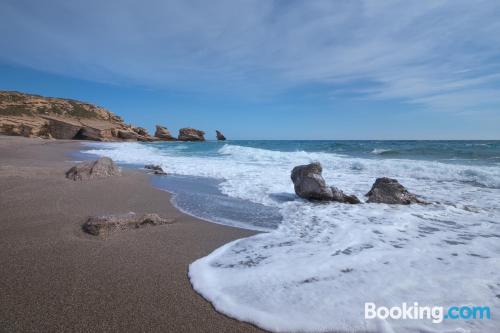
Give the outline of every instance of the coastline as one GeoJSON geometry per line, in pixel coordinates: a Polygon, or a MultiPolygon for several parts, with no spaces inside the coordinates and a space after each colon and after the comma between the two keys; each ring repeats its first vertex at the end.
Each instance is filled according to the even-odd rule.
{"type": "Polygon", "coordinates": [[[227,317],[215,311],[212,306],[192,289],[187,274],[188,265],[230,241],[255,234],[251,231],[206,222],[181,212],[170,203],[171,194],[151,186],[148,175],[138,170],[124,169],[123,176],[78,183],[66,179],[63,174],[73,163],[68,154],[80,147],[80,142],[60,140],[56,141],[0,136],[0,206],[2,213],[0,217],[0,257],[2,268],[0,283],[0,331],[16,332],[21,331],[178,331],[263,332],[256,327],[227,317]],[[105,241],[81,233],[80,226],[89,215],[126,213],[130,211],[140,213],[155,212],[176,220],[174,224],[115,233],[105,241]]]}

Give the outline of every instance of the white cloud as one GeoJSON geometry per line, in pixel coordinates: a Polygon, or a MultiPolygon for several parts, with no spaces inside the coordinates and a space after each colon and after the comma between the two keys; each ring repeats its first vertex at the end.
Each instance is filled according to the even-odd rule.
{"type": "Polygon", "coordinates": [[[500,103],[494,92],[500,87],[500,3],[493,1],[294,1],[248,1],[244,0],[202,1],[172,1],[154,0],[138,2],[130,0],[73,2],[61,0],[42,1],[8,0],[0,3],[0,28],[5,31],[0,60],[48,71],[92,80],[160,87],[170,87],[198,91],[224,91],[253,94],[273,93],[310,84],[330,85],[333,93],[338,90],[376,99],[401,99],[408,102],[422,104],[437,110],[456,110],[465,108],[498,107],[500,103]],[[370,88],[355,86],[360,82],[370,82],[370,88]]]}

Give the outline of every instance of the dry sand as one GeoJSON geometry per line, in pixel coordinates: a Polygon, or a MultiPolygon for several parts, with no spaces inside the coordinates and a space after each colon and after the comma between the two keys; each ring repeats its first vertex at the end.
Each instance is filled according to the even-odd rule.
{"type": "Polygon", "coordinates": [[[251,235],[250,231],[222,226],[199,220],[181,213],[170,204],[168,193],[152,188],[147,175],[137,170],[125,170],[123,176],[77,183],[64,178],[64,173],[73,163],[68,153],[79,148],[79,142],[43,140],[0,136],[0,332],[256,332],[260,330],[248,324],[236,321],[216,312],[210,304],[192,290],[187,275],[187,268],[190,263],[229,241],[251,235]],[[175,224],[119,232],[104,240],[83,234],[80,227],[88,215],[122,213],[131,211],[138,213],[155,212],[177,220],[175,224]]]}

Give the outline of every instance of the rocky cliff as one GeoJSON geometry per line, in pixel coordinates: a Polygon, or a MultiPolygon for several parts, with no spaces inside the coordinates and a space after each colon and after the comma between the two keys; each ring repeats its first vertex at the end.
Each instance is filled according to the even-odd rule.
{"type": "Polygon", "coordinates": [[[83,139],[101,141],[121,141],[125,140],[152,141],[157,139],[148,134],[144,128],[131,126],[124,123],[120,117],[103,108],[91,104],[69,99],[54,98],[9,91],[0,91],[0,134],[62,139],[83,139]]]}

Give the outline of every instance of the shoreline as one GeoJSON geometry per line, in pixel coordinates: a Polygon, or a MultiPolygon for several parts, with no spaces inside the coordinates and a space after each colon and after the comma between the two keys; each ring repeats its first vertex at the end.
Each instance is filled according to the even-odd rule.
{"type": "MultiPolygon", "coordinates": [[[[204,216],[198,212],[193,211],[179,203],[179,199],[185,196],[187,191],[183,191],[187,187],[191,187],[193,182],[202,187],[201,192],[209,191],[210,195],[214,195],[224,198],[222,205],[209,207],[211,211],[223,210],[225,205],[239,203],[248,206],[257,205],[250,201],[246,200],[231,198],[229,196],[222,194],[218,188],[219,183],[223,181],[223,178],[214,178],[199,176],[191,176],[167,172],[166,176],[155,175],[144,168],[142,164],[136,164],[122,163],[115,161],[116,165],[125,170],[138,171],[142,172],[150,176],[150,183],[152,187],[167,192],[170,196],[170,204],[176,209],[182,213],[192,217],[206,222],[257,233],[268,232],[274,230],[281,221],[281,215],[273,216],[277,221],[276,226],[262,227],[241,220],[248,220],[248,215],[241,215],[237,221],[230,220],[222,221],[226,217],[214,215],[210,216],[204,216]],[[186,183],[179,182],[180,179],[188,179],[186,183]],[[174,187],[171,183],[173,179],[176,184],[174,187]]],[[[75,157],[77,161],[85,161],[97,159],[106,155],[101,155],[93,153],[85,153],[86,150],[92,150],[98,147],[99,143],[95,143],[96,145],[91,146],[82,144],[80,148],[86,148],[72,152],[70,156],[75,157]]],[[[200,188],[190,191],[190,195],[199,194],[200,188]]],[[[195,205],[199,206],[203,204],[198,201],[195,205]]],[[[93,141],[88,143],[94,144],[93,141]]],[[[259,218],[254,216],[253,218],[259,218]]]]}
{"type": "Polygon", "coordinates": [[[59,140],[53,141],[6,136],[0,136],[0,185],[1,190],[0,244],[2,271],[0,281],[0,331],[102,331],[180,331],[263,332],[255,326],[232,319],[215,311],[211,304],[193,290],[187,275],[188,265],[230,241],[252,235],[257,232],[212,223],[191,216],[177,209],[171,202],[171,194],[152,185],[149,176],[142,171],[124,168],[122,176],[84,182],[74,182],[64,178],[64,172],[74,164],[69,154],[80,147],[80,142],[59,140]],[[118,232],[103,241],[82,233],[80,226],[89,215],[119,214],[130,212],[142,213],[154,212],[175,220],[175,224],[118,232]]]}

